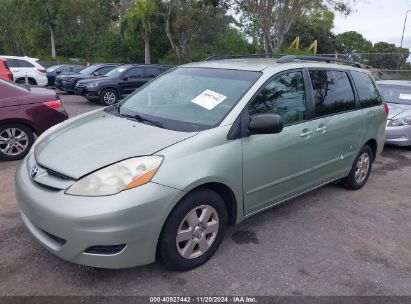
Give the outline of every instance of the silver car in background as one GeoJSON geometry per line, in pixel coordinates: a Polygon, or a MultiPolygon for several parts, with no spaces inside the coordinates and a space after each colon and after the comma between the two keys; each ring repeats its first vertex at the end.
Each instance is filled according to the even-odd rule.
{"type": "Polygon", "coordinates": [[[401,146],[411,146],[411,81],[393,80],[377,81],[381,92],[382,90],[389,108],[389,112],[386,129],[386,143],[401,146]]]}

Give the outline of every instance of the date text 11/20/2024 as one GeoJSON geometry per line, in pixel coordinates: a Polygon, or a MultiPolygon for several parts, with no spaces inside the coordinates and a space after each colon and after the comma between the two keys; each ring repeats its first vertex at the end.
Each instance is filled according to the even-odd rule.
{"type": "Polygon", "coordinates": [[[157,297],[150,297],[150,303],[257,303],[257,299],[255,297],[241,296],[230,296],[232,297],[224,296],[194,296],[196,297],[184,296],[179,297],[177,296],[165,296],[163,297],[159,296],[157,297]]]}

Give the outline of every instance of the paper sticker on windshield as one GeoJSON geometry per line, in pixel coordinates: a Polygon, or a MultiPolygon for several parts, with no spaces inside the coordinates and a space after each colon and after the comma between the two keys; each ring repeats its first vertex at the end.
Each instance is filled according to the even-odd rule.
{"type": "Polygon", "coordinates": [[[407,100],[411,100],[411,94],[400,94],[399,97],[399,99],[407,100]]]}
{"type": "Polygon", "coordinates": [[[225,100],[228,97],[211,90],[206,90],[200,94],[190,101],[208,110],[211,110],[225,100]]]}

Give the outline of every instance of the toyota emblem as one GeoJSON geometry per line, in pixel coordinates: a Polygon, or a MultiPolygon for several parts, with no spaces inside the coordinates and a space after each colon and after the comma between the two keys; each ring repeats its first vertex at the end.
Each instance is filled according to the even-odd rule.
{"type": "Polygon", "coordinates": [[[34,165],[31,170],[30,174],[33,179],[39,172],[39,167],[36,165],[34,165]]]}

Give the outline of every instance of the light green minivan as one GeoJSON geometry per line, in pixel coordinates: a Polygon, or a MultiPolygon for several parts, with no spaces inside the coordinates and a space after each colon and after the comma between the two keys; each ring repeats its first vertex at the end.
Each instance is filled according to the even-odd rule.
{"type": "Polygon", "coordinates": [[[214,253],[222,241],[227,225],[234,225],[254,214],[326,184],[339,180],[349,189],[360,189],[367,181],[373,162],[383,149],[387,109],[371,75],[357,64],[329,58],[285,56],[279,59],[254,58],[214,59],[180,66],[158,77],[118,104],[73,118],[54,127],[40,137],[16,173],[16,190],[22,218],[28,229],[43,246],[61,258],[80,264],[106,268],[122,268],[152,263],[159,256],[169,268],[187,270],[205,263],[214,253]]]}

